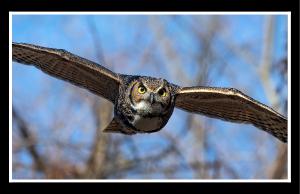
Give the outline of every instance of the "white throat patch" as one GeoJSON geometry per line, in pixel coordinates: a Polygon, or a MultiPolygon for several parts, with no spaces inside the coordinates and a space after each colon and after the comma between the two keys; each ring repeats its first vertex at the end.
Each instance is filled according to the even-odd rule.
{"type": "MultiPolygon", "coordinates": [[[[133,116],[135,117],[131,123],[134,127],[140,130],[145,131],[150,131],[155,130],[160,128],[162,124],[162,119],[160,116],[156,117],[143,117],[137,114],[133,116]]],[[[142,101],[135,105],[131,105],[137,112],[141,111],[146,112],[152,112],[152,107],[149,103],[142,101]]]]}
{"type": "Polygon", "coordinates": [[[147,103],[143,101],[140,102],[135,105],[130,105],[136,110],[142,110],[149,109],[150,108],[148,103],[147,103]]]}

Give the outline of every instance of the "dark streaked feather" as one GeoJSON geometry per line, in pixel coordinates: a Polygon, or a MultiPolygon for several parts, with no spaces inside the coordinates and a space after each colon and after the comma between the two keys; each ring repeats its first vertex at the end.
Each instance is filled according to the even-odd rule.
{"type": "Polygon", "coordinates": [[[199,113],[211,117],[233,122],[247,123],[252,124],[257,127],[273,135],[282,141],[287,143],[287,119],[269,107],[249,97],[236,89],[228,88],[199,87],[186,87],[178,90],[175,105],[177,107],[190,112],[199,113]]]}
{"type": "Polygon", "coordinates": [[[34,66],[40,69],[44,72],[52,76],[69,82],[73,84],[87,89],[96,94],[104,97],[114,103],[116,97],[118,94],[118,89],[120,82],[118,74],[114,73],[109,70],[98,64],[88,60],[75,55],[71,53],[61,49],[55,49],[49,48],[28,44],[16,43],[12,43],[12,57],[14,61],[25,64],[34,66]]]}
{"type": "Polygon", "coordinates": [[[107,127],[103,129],[103,132],[108,133],[122,133],[128,135],[132,135],[137,133],[135,131],[125,127],[124,126],[116,117],[114,117],[107,127]]]}

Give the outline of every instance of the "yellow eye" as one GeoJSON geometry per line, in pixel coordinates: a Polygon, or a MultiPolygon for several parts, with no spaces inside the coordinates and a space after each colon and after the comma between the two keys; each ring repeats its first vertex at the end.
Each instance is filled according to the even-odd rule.
{"type": "Polygon", "coordinates": [[[140,86],[138,87],[138,91],[140,94],[144,94],[146,92],[146,88],[142,86],[140,86]]]}
{"type": "Polygon", "coordinates": [[[160,91],[158,92],[160,96],[165,97],[167,96],[167,93],[165,89],[160,89],[162,90],[158,90],[160,91]]]}

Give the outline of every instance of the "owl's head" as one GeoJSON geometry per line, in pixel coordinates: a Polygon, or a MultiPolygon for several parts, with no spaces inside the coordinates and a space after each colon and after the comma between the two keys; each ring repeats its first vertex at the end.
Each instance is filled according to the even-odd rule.
{"type": "Polygon", "coordinates": [[[148,77],[143,77],[133,82],[130,92],[131,102],[132,106],[136,111],[144,113],[150,113],[155,114],[167,112],[170,107],[171,99],[172,97],[171,92],[168,86],[168,82],[167,81],[163,79],[159,79],[148,77]]]}

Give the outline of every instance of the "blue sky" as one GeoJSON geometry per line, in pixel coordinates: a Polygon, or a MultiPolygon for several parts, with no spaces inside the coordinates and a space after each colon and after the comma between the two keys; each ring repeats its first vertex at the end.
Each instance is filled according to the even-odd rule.
{"type": "MultiPolygon", "coordinates": [[[[152,30],[149,21],[149,15],[100,15],[94,16],[88,15],[13,15],[12,20],[12,41],[30,43],[48,47],[64,49],[76,54],[107,66],[107,63],[112,62],[113,70],[119,73],[130,74],[138,74],[162,77],[178,85],[182,85],[182,80],[168,71],[164,57],[157,47],[153,33],[147,33],[152,30]],[[93,23],[100,39],[105,59],[101,61],[97,58],[97,54],[94,49],[93,38],[90,32],[89,22],[93,23]],[[161,60],[159,64],[146,63],[140,68],[141,59],[140,55],[151,45],[154,49],[149,50],[150,55],[157,56],[161,60]],[[121,58],[130,51],[130,56],[121,58]],[[113,60],[118,57],[125,61],[113,60]]],[[[270,105],[260,81],[255,71],[257,64],[250,64],[230,54],[224,43],[228,35],[232,44],[249,46],[258,64],[261,53],[263,38],[263,29],[266,16],[262,15],[226,15],[220,16],[223,22],[218,37],[211,43],[219,54],[223,54],[227,64],[224,71],[235,71],[234,77],[218,74],[220,63],[213,64],[208,76],[208,84],[212,86],[227,87],[236,87],[256,99],[266,104],[270,105]]],[[[65,83],[49,76],[34,68],[13,63],[12,71],[13,75],[13,103],[17,108],[25,113],[25,119],[33,122],[37,130],[49,127],[53,119],[48,119],[60,113],[58,107],[70,99],[71,94],[65,91],[65,83]],[[31,105],[35,104],[40,95],[47,92],[48,97],[38,108],[32,109],[31,105]]],[[[205,118],[209,123],[213,122],[214,129],[209,136],[209,140],[213,146],[223,145],[223,150],[238,152],[247,159],[258,149],[251,143],[253,139],[249,138],[255,128],[248,125],[243,125],[243,130],[239,130],[241,124],[233,124],[213,119],[205,118]],[[229,127],[236,131],[235,137],[230,137],[227,131],[229,127]]],[[[177,23],[172,21],[170,16],[155,16],[165,28],[168,36],[173,42],[175,49],[181,53],[181,65],[184,71],[190,78],[194,79],[199,67],[196,61],[190,58],[191,53],[204,52],[195,42],[195,38],[191,36],[177,23]]],[[[277,61],[286,55],[285,45],[287,41],[287,16],[276,16],[275,33],[272,54],[272,60],[277,61]]],[[[162,148],[168,144],[158,133],[146,138],[138,137],[133,137],[135,142],[141,145],[141,154],[147,154],[156,147],[162,148]]],[[[82,122],[86,122],[89,129],[94,127],[89,107],[79,102],[70,105],[69,112],[77,118],[82,116],[82,122]]],[[[70,130],[74,131],[70,136],[66,135],[66,141],[87,143],[91,141],[93,137],[92,128],[90,133],[83,132],[81,128],[72,125],[70,130]]],[[[233,168],[238,169],[241,177],[248,178],[252,177],[251,170],[258,167],[250,161],[242,160],[233,164],[233,168]]],[[[185,125],[180,119],[186,117],[186,113],[176,109],[168,124],[165,128],[169,131],[173,130],[177,131],[185,125]]],[[[209,24],[211,16],[199,16],[199,23],[204,32],[209,24]]],[[[270,161],[272,161],[272,154],[274,150],[275,140],[270,138],[266,144],[266,150],[270,151],[270,161]]],[[[180,24],[188,23],[192,16],[177,16],[180,24]]],[[[207,158],[221,157],[213,149],[207,151],[207,158]]],[[[192,177],[192,171],[181,172],[178,177],[188,178],[192,177]]],[[[21,159],[30,163],[27,153],[21,153],[21,159]]],[[[186,142],[194,137],[188,135],[182,142],[186,142]]],[[[139,177],[132,173],[128,177],[139,177]]],[[[123,152],[128,152],[126,146],[123,152]]],[[[200,120],[205,117],[197,116],[200,120]]],[[[273,75],[274,80],[279,79],[273,75]]],[[[38,135],[43,136],[39,131],[38,135]]]]}

